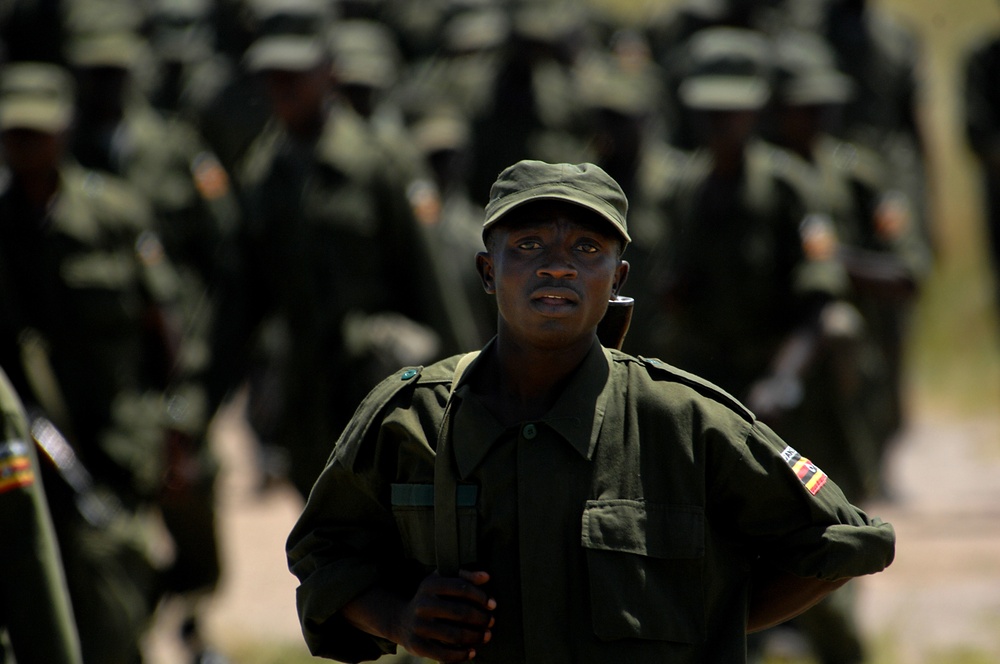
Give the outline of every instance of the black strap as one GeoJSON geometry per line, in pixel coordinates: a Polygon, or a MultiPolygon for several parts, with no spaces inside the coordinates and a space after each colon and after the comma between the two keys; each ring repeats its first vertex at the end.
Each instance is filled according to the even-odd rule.
{"type": "Polygon", "coordinates": [[[458,478],[451,448],[452,413],[460,400],[455,394],[455,389],[471,362],[479,355],[479,351],[474,351],[463,356],[456,367],[437,440],[434,481],[434,530],[437,571],[443,576],[457,576],[460,565],[460,555],[458,526],[457,499],[458,478]]]}

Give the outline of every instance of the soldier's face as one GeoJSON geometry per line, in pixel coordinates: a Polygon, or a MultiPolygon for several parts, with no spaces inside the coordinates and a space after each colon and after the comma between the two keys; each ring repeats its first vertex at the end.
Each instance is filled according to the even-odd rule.
{"type": "Polygon", "coordinates": [[[625,281],[629,264],[620,258],[621,240],[607,222],[575,205],[561,202],[540,202],[529,204],[509,214],[493,232],[488,252],[477,255],[477,263],[486,291],[496,295],[499,312],[499,333],[536,348],[557,349],[576,344],[589,344],[612,296],[625,281]]]}
{"type": "Polygon", "coordinates": [[[325,100],[330,90],[331,80],[328,66],[323,65],[307,71],[289,71],[273,70],[265,72],[264,77],[267,93],[275,116],[294,132],[302,128],[308,128],[320,121],[324,112],[325,100]]]}
{"type": "Polygon", "coordinates": [[[9,129],[1,133],[4,156],[8,166],[12,172],[22,177],[48,174],[57,168],[62,157],[64,142],[62,134],[52,134],[29,129],[9,129]]]}

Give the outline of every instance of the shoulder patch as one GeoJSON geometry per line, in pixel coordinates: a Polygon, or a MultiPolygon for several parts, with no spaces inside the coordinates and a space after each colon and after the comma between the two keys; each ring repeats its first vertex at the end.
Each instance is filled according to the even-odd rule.
{"type": "Polygon", "coordinates": [[[817,494],[827,481],[827,475],[807,458],[804,457],[793,448],[787,445],[780,455],[792,470],[806,489],[813,495],[817,494]]]}
{"type": "Polygon", "coordinates": [[[35,476],[30,454],[30,448],[28,443],[22,440],[8,440],[0,443],[0,494],[18,488],[32,485],[35,481],[35,476]]]}
{"type": "Polygon", "coordinates": [[[673,366],[656,358],[641,357],[636,358],[645,365],[651,376],[658,379],[672,380],[687,385],[702,395],[715,401],[725,406],[739,415],[750,423],[754,422],[756,418],[752,412],[736,398],[718,386],[700,377],[673,366]]]}

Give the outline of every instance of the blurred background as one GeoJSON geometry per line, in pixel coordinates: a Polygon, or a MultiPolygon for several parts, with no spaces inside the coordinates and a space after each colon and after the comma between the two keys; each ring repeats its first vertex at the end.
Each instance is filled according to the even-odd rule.
{"type": "MultiPolygon", "coordinates": [[[[866,661],[879,664],[982,664],[1000,661],[1000,319],[980,165],[966,137],[965,62],[975,45],[1000,33],[1000,4],[995,0],[869,0],[868,10],[883,12],[910,29],[918,44],[916,113],[923,137],[927,231],[933,259],[915,301],[904,347],[902,378],[906,420],[885,457],[884,490],[865,497],[865,509],[895,524],[898,535],[897,561],[885,573],[856,581],[856,618],[867,649],[866,661]]],[[[289,472],[290,459],[270,443],[275,415],[247,416],[269,406],[265,399],[272,374],[256,375],[260,362],[226,357],[227,363],[246,362],[250,369],[225,366],[207,372],[209,416],[203,417],[204,439],[214,458],[216,514],[221,575],[213,593],[200,601],[198,637],[224,661],[243,664],[295,664],[312,661],[299,635],[294,596],[296,581],[286,569],[283,542],[302,507],[304,489],[289,472]]],[[[360,88],[395,91],[389,98],[403,110],[383,122],[379,140],[397,141],[402,127],[414,134],[403,142],[416,152],[468,139],[469,126],[414,121],[427,105],[426,93],[405,84],[418,79],[461,88],[474,101],[481,84],[463,79],[471,70],[434,73],[428,63],[445,38],[428,27],[444,2],[396,1],[411,30],[398,34],[392,75],[385,60],[342,59],[341,82],[356,81],[354,105],[361,114],[366,102],[360,88]]],[[[343,322],[357,346],[391,335],[386,330],[414,330],[363,370],[377,373],[410,359],[433,356],[438,349],[482,338],[482,312],[463,312],[467,334],[439,340],[412,321],[374,316],[343,322]]],[[[727,0],[589,0],[589,8],[599,20],[598,41],[613,43],[612,35],[643,34],[667,23],[675,8],[688,5],[707,15],[721,11],[727,0]]],[[[198,187],[217,185],[220,166],[236,185],[259,182],[260,173],[242,160],[247,145],[211,140],[246,121],[250,135],[262,128],[261,118],[206,113],[198,130],[215,154],[208,170],[191,169],[198,187]]],[[[141,645],[148,664],[186,664],[200,645],[189,640],[190,604],[164,601],[157,608],[141,645]]],[[[56,16],[59,2],[0,0],[0,23],[11,52],[51,40],[58,51],[64,34],[32,35],[17,22],[25,16],[56,16]]],[[[306,55],[297,47],[252,50],[253,34],[228,36],[243,43],[227,80],[273,70],[306,55]]],[[[400,175],[414,217],[428,225],[441,206],[407,164],[400,175]]],[[[774,643],[763,661],[827,664],[794,638],[774,643]]],[[[286,328],[266,325],[257,334],[258,351],[270,360],[288,362],[286,328]]],[[[756,2],[782,19],[817,12],[826,0],[756,2]]],[[[489,25],[469,24],[447,36],[453,50],[491,42],[489,25]]],[[[215,3],[233,16],[256,9],[261,17],[300,3],[227,1],[215,3]]],[[[164,16],[192,16],[213,2],[144,2],[164,16]]],[[[197,64],[210,59],[201,42],[180,40],[171,61],[197,64]]],[[[246,265],[223,275],[222,299],[249,308],[231,289],[247,275],[246,265]]],[[[360,54],[386,35],[377,30],[341,37],[360,54]]],[[[377,0],[328,2],[334,10],[376,14],[377,0]]],[[[153,206],[170,210],[169,179],[145,184],[154,194],[153,206]]],[[[168,76],[137,75],[141,87],[166,94],[168,76]]],[[[210,213],[225,235],[232,211],[220,210],[220,197],[208,196],[215,204],[210,213]]],[[[207,346],[236,348],[236,342],[201,331],[198,340],[207,346]]],[[[558,155],[564,136],[554,136],[540,148],[558,155]]],[[[193,374],[207,371],[196,349],[190,353],[193,374]]],[[[466,251],[469,242],[448,236],[448,250],[466,251]]],[[[551,16],[535,27],[541,35],[556,29],[551,16]]],[[[211,109],[195,93],[192,108],[211,109]]],[[[108,5],[96,1],[98,22],[108,5]]],[[[454,4],[486,7],[487,0],[454,4]]],[[[447,271],[436,278],[459,282],[447,271]]],[[[482,202],[472,200],[473,220],[482,202]]],[[[163,113],[175,113],[161,98],[163,113]]],[[[228,320],[225,307],[213,315],[228,320]]]]}

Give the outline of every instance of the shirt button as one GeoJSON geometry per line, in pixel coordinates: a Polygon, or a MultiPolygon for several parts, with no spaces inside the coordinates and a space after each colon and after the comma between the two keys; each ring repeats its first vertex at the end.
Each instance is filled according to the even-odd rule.
{"type": "Polygon", "coordinates": [[[534,424],[529,423],[523,427],[522,432],[523,437],[528,440],[531,440],[535,438],[537,434],[537,430],[534,424]]]}
{"type": "Polygon", "coordinates": [[[403,372],[401,376],[401,380],[407,380],[415,376],[418,372],[414,369],[409,369],[403,372]]]}

